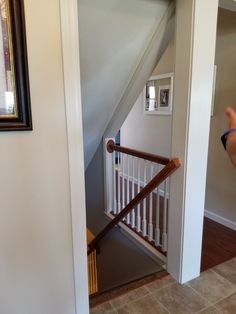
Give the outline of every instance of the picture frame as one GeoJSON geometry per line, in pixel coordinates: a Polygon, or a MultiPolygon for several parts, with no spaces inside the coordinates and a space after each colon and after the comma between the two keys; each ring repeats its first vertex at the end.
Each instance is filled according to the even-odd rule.
{"type": "Polygon", "coordinates": [[[158,96],[159,110],[164,110],[168,107],[169,107],[170,88],[170,85],[162,85],[164,86],[159,86],[158,91],[158,96]]]}
{"type": "Polygon", "coordinates": [[[30,94],[28,68],[26,37],[25,24],[24,5],[24,1],[14,0],[0,0],[0,17],[1,21],[0,26],[0,41],[2,41],[0,51],[0,131],[32,130],[32,122],[30,100],[30,94]]]}
{"type": "Polygon", "coordinates": [[[173,86],[173,77],[174,77],[173,73],[166,73],[159,75],[151,76],[147,82],[143,91],[144,97],[144,113],[151,115],[155,114],[164,115],[172,115],[172,108],[173,86]]]}

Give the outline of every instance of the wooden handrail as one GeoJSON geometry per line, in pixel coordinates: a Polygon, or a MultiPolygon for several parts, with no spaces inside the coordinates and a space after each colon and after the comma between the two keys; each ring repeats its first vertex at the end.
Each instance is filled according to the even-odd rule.
{"type": "Polygon", "coordinates": [[[88,256],[94,250],[95,250],[98,245],[98,244],[103,237],[128,214],[136,206],[145,198],[171,174],[182,164],[178,158],[170,160],[170,161],[148,184],[138,193],[122,211],[103,229],[89,244],[88,247],[88,256]]]}
{"type": "Polygon", "coordinates": [[[167,165],[170,161],[170,159],[162,156],[156,155],[149,153],[144,152],[136,150],[121,146],[116,145],[113,140],[109,140],[107,143],[107,151],[110,153],[114,152],[112,151],[117,151],[130,155],[144,159],[149,161],[158,163],[163,165],[167,165]]]}

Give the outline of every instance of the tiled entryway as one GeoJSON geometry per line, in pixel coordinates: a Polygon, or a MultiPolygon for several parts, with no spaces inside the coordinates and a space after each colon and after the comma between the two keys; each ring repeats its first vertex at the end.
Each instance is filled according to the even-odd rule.
{"type": "Polygon", "coordinates": [[[194,313],[211,314],[236,314],[236,258],[233,259],[202,273],[200,277],[191,281],[184,285],[179,284],[169,276],[145,285],[128,293],[100,305],[90,310],[90,314],[101,314],[105,313],[120,314],[163,314],[167,313],[180,314],[190,314],[194,313]]]}

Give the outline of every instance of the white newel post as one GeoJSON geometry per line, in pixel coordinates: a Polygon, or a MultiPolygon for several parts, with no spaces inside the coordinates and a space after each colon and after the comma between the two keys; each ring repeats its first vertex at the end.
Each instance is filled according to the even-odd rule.
{"type": "Polygon", "coordinates": [[[200,275],[200,266],[203,222],[206,178],[208,145],[213,77],[217,20],[218,0],[177,0],[176,13],[176,45],[175,68],[174,105],[172,135],[172,156],[179,157],[182,161],[182,167],[171,176],[168,239],[168,256],[167,269],[173,277],[182,283],[186,282],[200,275]]]}
{"type": "Polygon", "coordinates": [[[105,182],[104,187],[105,187],[104,191],[105,195],[105,209],[106,213],[110,213],[114,210],[115,212],[115,207],[116,205],[114,201],[115,201],[114,192],[115,194],[115,173],[114,169],[115,165],[115,153],[108,153],[107,150],[107,144],[109,140],[111,140],[115,141],[115,138],[107,138],[105,139],[104,140],[104,158],[105,162],[104,169],[104,178],[105,182]]]}

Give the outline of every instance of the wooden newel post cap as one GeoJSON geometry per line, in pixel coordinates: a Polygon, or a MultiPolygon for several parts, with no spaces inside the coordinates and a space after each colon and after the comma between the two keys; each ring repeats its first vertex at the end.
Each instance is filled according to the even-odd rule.
{"type": "Polygon", "coordinates": [[[107,143],[107,150],[109,153],[113,153],[115,144],[113,140],[109,140],[107,143]]]}
{"type": "Polygon", "coordinates": [[[181,165],[181,160],[179,158],[176,158],[172,159],[172,160],[176,168],[179,168],[181,165]]]}

